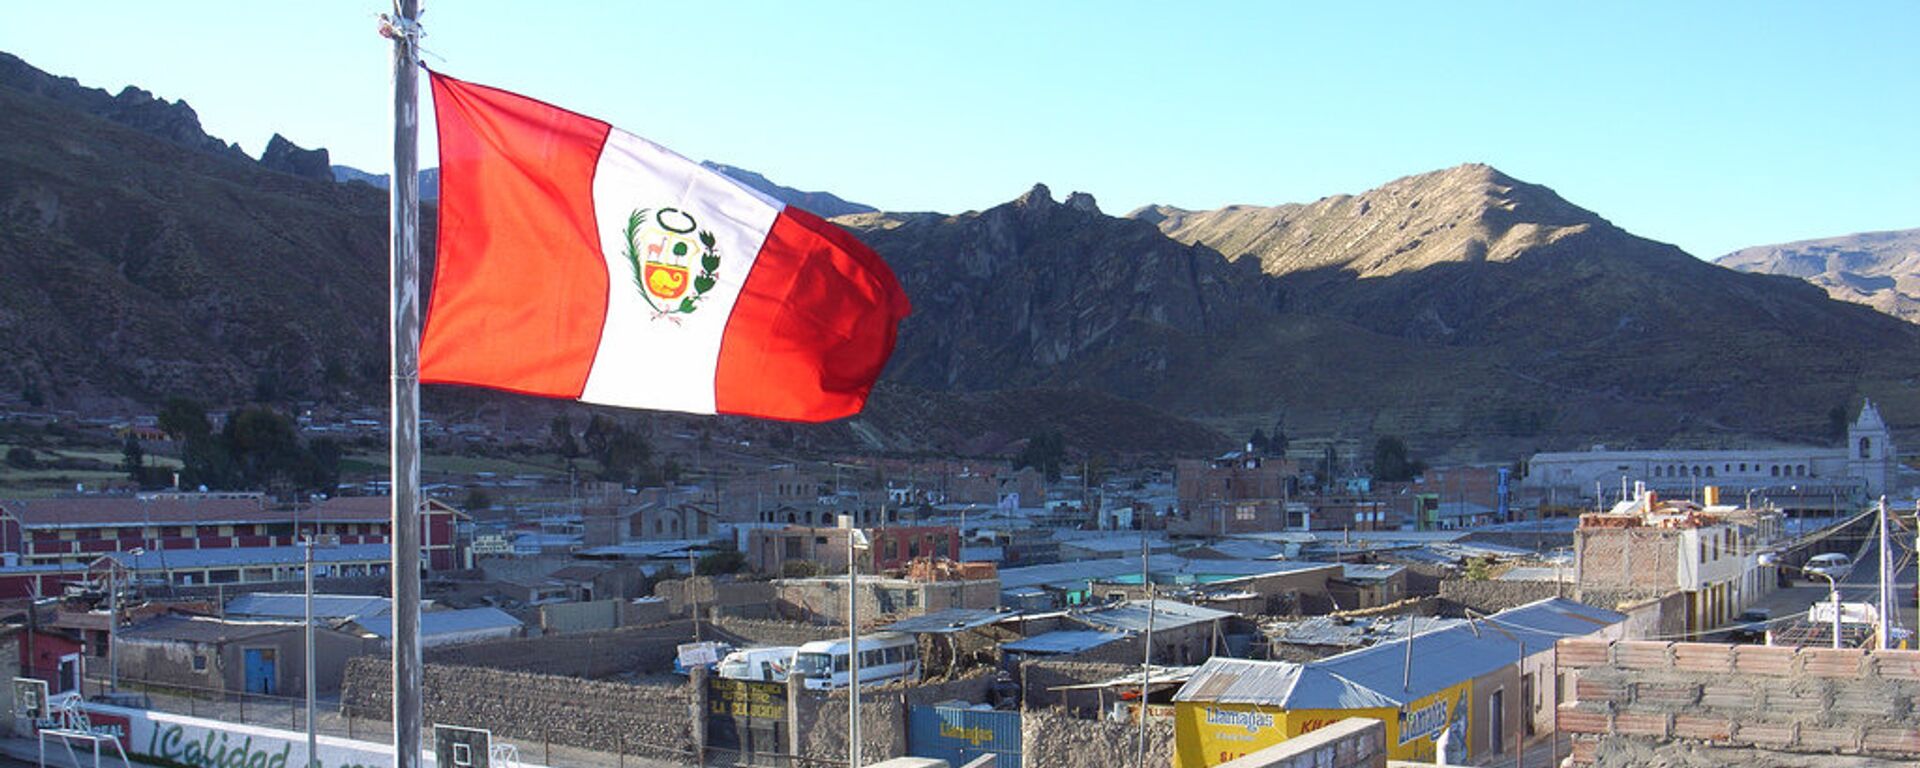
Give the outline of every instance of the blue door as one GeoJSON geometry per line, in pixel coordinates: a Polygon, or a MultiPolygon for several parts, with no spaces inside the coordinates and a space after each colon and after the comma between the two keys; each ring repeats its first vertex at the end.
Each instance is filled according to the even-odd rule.
{"type": "Polygon", "coordinates": [[[258,648],[244,650],[245,689],[249,693],[272,694],[276,692],[276,650],[272,648],[258,648]]]}

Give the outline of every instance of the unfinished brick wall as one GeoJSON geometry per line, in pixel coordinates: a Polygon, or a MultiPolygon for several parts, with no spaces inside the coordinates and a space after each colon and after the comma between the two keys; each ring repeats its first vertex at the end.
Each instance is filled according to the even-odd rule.
{"type": "Polygon", "coordinates": [[[1677,587],[1677,576],[1679,565],[1678,532],[1651,528],[1583,529],[1576,533],[1575,542],[1579,584],[1583,587],[1603,587],[1669,589],[1677,587]]]}
{"type": "Polygon", "coordinates": [[[1920,722],[1915,719],[1915,700],[1920,697],[1920,652],[1579,639],[1558,642],[1558,668],[1574,677],[1573,698],[1558,708],[1559,730],[1573,735],[1573,766],[1630,766],[1665,756],[1728,751],[1715,760],[1751,763],[1745,752],[1839,754],[1906,760],[1920,759],[1920,722]]]}

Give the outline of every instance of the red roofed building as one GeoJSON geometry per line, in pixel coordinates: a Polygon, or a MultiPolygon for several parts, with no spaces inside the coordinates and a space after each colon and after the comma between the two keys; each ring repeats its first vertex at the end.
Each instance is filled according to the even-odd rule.
{"type": "MultiPolygon", "coordinates": [[[[387,544],[389,538],[391,502],[388,497],[341,497],[302,507],[272,507],[258,494],[158,493],[127,497],[84,497],[26,500],[0,500],[0,552],[12,553],[20,566],[83,566],[109,554],[140,550],[158,555],[179,552],[229,551],[221,565],[243,565],[250,550],[260,555],[262,561],[285,561],[286,548],[297,547],[303,534],[338,535],[342,546],[387,544]]],[[[443,503],[430,500],[422,504],[422,561],[429,570],[454,569],[460,565],[455,519],[462,513],[443,503]]]]}

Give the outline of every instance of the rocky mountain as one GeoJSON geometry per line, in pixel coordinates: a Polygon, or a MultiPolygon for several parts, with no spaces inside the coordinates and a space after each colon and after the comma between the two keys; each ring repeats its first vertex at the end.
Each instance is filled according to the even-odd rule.
{"type": "MultiPolygon", "coordinates": [[[[1483,166],[1461,166],[1306,205],[1190,211],[1157,206],[1116,218],[1079,192],[1058,200],[1041,185],[1002,205],[956,215],[859,212],[838,217],[893,264],[914,304],[895,357],[866,414],[833,425],[778,428],[815,447],[1001,453],[1044,428],[1066,432],[1075,451],[1203,452],[1281,421],[1292,438],[1402,436],[1425,458],[1508,458],[1533,449],[1608,444],[1689,445],[1820,436],[1830,409],[1865,394],[1903,431],[1920,425],[1920,328],[1829,297],[1797,278],[1737,273],[1626,232],[1551,193],[1483,166]]],[[[0,95],[0,345],[0,402],[145,407],[181,392],[228,404],[256,397],[379,403],[386,378],[386,198],[373,186],[321,181],[319,156],[284,143],[262,164],[165,126],[189,126],[184,105],[159,111],[172,121],[130,122],[115,98],[12,68],[0,95]]],[[[537,412],[544,405],[506,395],[435,387],[428,406],[537,412]]],[[[710,422],[745,432],[764,427],[724,419],[710,422]]]]}
{"type": "Polygon", "coordinates": [[[702,161],[703,166],[720,172],[782,202],[796,206],[825,218],[877,211],[874,207],[847,201],[829,192],[804,191],[780,185],[753,171],[724,164],[702,161]]]}
{"type": "Polygon", "coordinates": [[[1739,271],[1791,276],[1803,279],[1825,290],[1832,298],[1866,305],[1909,322],[1920,323],[1920,229],[1875,232],[1746,248],[1717,258],[1714,263],[1739,271]]]}
{"type": "Polygon", "coordinates": [[[208,151],[206,142],[181,142],[74,108],[74,103],[0,86],[0,215],[0,367],[0,390],[82,407],[89,402],[148,402],[187,392],[210,399],[239,400],[257,393],[272,396],[377,393],[385,376],[386,201],[378,192],[278,173],[243,157],[208,151]]]}
{"type": "MultiPolygon", "coordinates": [[[[35,80],[34,91],[0,85],[0,231],[0,408],[59,408],[99,414],[149,411],[169,396],[189,395],[216,405],[311,400],[349,405],[382,403],[387,379],[387,198],[374,185],[334,183],[323,151],[305,151],[279,138],[260,163],[235,153],[207,151],[218,140],[176,142],[173,135],[126,123],[71,81],[35,80]]],[[[717,430],[763,439],[775,433],[810,450],[873,449],[992,455],[1017,449],[1020,441],[1046,428],[1120,452],[1207,452],[1232,442],[1216,431],[1142,404],[1083,389],[1012,389],[959,396],[885,381],[862,417],[826,425],[791,425],[735,419],[706,420],[717,430]]],[[[519,413],[536,434],[551,414],[578,406],[473,389],[433,387],[423,394],[429,414],[496,425],[519,413]]],[[[431,285],[432,244],[423,244],[427,286],[431,285]]],[[[423,232],[431,239],[433,209],[423,210],[423,232]]],[[[184,121],[192,114],[181,105],[171,114],[184,121]]]]}
{"type": "Polygon", "coordinates": [[[1195,212],[1154,206],[1121,218],[1106,216],[1083,194],[1056,203],[1042,186],[1003,206],[957,216],[873,214],[840,217],[893,263],[916,302],[889,377],[920,387],[980,390],[1013,384],[1097,389],[1187,414],[1237,436],[1284,419],[1290,434],[1340,436],[1405,435],[1421,450],[1495,456],[1595,442],[1658,445],[1811,438],[1823,432],[1827,411],[1864,392],[1889,405],[1909,427],[1920,417],[1920,336],[1912,327],[1828,298],[1797,281],[1738,273],[1701,262],[1674,247],[1635,237],[1540,186],[1519,182],[1487,166],[1464,166],[1398,180],[1373,191],[1300,205],[1195,212]]]}

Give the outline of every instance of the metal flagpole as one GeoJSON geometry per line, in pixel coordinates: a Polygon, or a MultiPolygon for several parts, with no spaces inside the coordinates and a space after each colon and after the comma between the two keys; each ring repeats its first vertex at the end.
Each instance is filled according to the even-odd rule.
{"type": "Polygon", "coordinates": [[[393,40],[394,164],[390,179],[391,455],[392,522],[390,532],[393,612],[392,675],[395,768],[422,768],[422,661],[419,636],[420,578],[420,539],[419,506],[420,458],[418,362],[421,325],[419,303],[418,74],[419,0],[394,0],[394,15],[383,20],[382,34],[393,40]]]}
{"type": "Polygon", "coordinates": [[[1147,743],[1147,705],[1149,693],[1155,606],[1153,587],[1150,574],[1150,547],[1147,531],[1150,515],[1142,514],[1141,521],[1142,584],[1148,596],[1148,607],[1143,644],[1144,645],[1140,694],[1138,706],[1139,726],[1138,744],[1136,754],[1136,768],[1145,768],[1147,743]]]}

